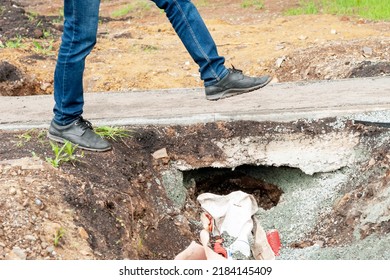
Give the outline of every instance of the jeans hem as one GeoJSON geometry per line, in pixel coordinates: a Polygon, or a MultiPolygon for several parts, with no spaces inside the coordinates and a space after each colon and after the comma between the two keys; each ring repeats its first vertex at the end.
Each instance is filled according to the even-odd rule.
{"type": "Polygon", "coordinates": [[[214,85],[224,78],[229,74],[229,70],[227,69],[226,69],[218,76],[219,77],[215,79],[210,81],[204,82],[204,86],[206,87],[214,85]]]}

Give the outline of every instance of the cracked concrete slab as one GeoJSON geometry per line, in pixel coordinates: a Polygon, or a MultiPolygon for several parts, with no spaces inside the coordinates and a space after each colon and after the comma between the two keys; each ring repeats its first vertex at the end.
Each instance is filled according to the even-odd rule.
{"type": "MultiPolygon", "coordinates": [[[[96,125],[136,125],[159,124],[188,124],[218,121],[246,120],[267,121],[291,121],[304,118],[309,119],[314,119],[380,111],[390,110],[390,77],[383,77],[307,82],[275,83],[253,92],[214,102],[205,100],[203,89],[177,89],[146,91],[86,93],[85,100],[84,117],[90,120],[96,125]]],[[[0,129],[19,129],[48,127],[52,118],[53,96],[40,96],[12,97],[0,96],[0,129]]]]}

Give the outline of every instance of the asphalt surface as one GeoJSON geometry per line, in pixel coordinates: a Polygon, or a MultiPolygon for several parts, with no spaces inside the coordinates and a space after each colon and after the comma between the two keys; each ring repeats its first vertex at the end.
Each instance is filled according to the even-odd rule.
{"type": "MultiPolygon", "coordinates": [[[[354,114],[361,114],[390,110],[390,76],[383,77],[307,82],[272,83],[264,88],[245,94],[217,101],[207,101],[203,88],[187,89],[153,90],[149,91],[85,93],[84,118],[88,119],[95,125],[110,125],[189,124],[219,121],[249,120],[262,121],[275,121],[286,122],[301,119],[317,119],[327,117],[336,117],[354,114]]],[[[14,97],[0,96],[0,129],[7,130],[38,128],[47,128],[53,116],[52,109],[54,104],[53,96],[49,95],[14,97]]]]}

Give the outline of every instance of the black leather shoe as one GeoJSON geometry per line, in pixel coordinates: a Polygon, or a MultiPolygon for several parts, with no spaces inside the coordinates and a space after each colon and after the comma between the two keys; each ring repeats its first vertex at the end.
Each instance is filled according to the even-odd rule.
{"type": "Polygon", "coordinates": [[[250,77],[243,75],[242,71],[233,67],[225,77],[217,83],[211,86],[205,87],[206,97],[209,100],[217,100],[237,95],[255,90],[265,86],[270,82],[272,78],[268,75],[259,77],[250,77]]]}
{"type": "Polygon", "coordinates": [[[93,130],[92,125],[89,121],[85,120],[80,116],[80,117],[70,124],[65,126],[58,125],[52,120],[48,133],[48,137],[53,140],[59,142],[64,143],[65,141],[69,141],[74,144],[78,145],[78,147],[86,150],[102,152],[107,151],[111,149],[111,144],[97,134],[93,130]]]}

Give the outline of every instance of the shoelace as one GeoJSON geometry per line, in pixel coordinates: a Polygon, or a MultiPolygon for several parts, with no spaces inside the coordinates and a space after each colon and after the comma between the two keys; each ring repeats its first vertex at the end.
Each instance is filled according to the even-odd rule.
{"type": "Polygon", "coordinates": [[[233,67],[231,68],[230,69],[231,72],[241,73],[241,75],[243,71],[234,67],[234,65],[230,65],[233,67]]]}
{"type": "Polygon", "coordinates": [[[75,125],[79,126],[84,130],[89,129],[93,129],[92,126],[91,121],[90,123],[87,119],[86,121],[81,115],[77,121],[76,121],[75,125]]]}

